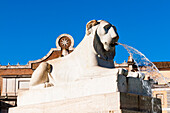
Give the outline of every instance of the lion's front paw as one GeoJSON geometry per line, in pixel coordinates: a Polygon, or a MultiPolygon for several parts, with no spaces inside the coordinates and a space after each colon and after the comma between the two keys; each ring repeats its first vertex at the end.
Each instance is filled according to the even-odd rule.
{"type": "Polygon", "coordinates": [[[51,83],[47,82],[45,83],[44,84],[44,88],[49,87],[55,86],[51,83]]]}

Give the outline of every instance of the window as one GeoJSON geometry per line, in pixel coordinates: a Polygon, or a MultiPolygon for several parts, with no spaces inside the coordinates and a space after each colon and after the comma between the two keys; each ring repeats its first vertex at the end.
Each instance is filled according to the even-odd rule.
{"type": "Polygon", "coordinates": [[[156,98],[162,99],[161,100],[161,104],[164,105],[164,97],[163,93],[158,93],[157,95],[156,93],[156,98]]]}

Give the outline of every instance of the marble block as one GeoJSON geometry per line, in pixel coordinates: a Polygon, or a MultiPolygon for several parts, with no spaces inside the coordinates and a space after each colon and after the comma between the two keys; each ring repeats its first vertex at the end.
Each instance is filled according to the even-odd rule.
{"type": "Polygon", "coordinates": [[[59,86],[43,88],[44,89],[31,89],[27,91],[19,91],[19,95],[17,99],[17,105],[20,106],[32,104],[37,104],[46,102],[50,102],[55,101],[69,99],[87,96],[98,94],[102,94],[115,92],[119,91],[120,92],[127,92],[127,81],[125,76],[123,75],[119,75],[117,76],[114,75],[110,76],[105,76],[101,77],[89,78],[81,80],[74,82],[69,83],[60,85],[59,86]]]}
{"type": "Polygon", "coordinates": [[[161,103],[160,99],[153,98],[151,97],[133,94],[120,92],[114,92],[112,93],[98,94],[87,96],[69,99],[53,101],[54,102],[47,102],[36,104],[25,105],[14,108],[10,108],[9,112],[12,113],[161,113],[161,103]]]}
{"type": "Polygon", "coordinates": [[[141,79],[128,77],[121,75],[117,73],[117,75],[110,75],[99,77],[88,78],[76,81],[58,85],[58,86],[53,87],[49,87],[40,89],[32,89],[25,91],[20,90],[18,94],[17,103],[18,106],[33,104],[37,104],[47,102],[49,102],[61,100],[76,98],[93,95],[100,94],[104,94],[116,92],[124,92],[137,94],[151,96],[147,94],[148,90],[145,89],[142,85],[142,81],[139,80],[141,79]]]}

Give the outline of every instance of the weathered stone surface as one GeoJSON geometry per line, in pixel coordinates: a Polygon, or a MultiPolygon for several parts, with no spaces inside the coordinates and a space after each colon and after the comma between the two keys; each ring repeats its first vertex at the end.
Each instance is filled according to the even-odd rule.
{"type": "MultiPolygon", "coordinates": [[[[136,78],[132,79],[134,83],[130,85],[128,85],[127,79],[128,78],[123,75],[119,75],[117,70],[117,72],[111,74],[114,74],[112,75],[103,76],[101,77],[87,78],[77,81],[65,84],[61,84],[57,86],[53,87],[44,88],[40,89],[31,89],[27,91],[19,91],[18,96],[19,94],[17,104],[19,106],[25,105],[36,104],[47,102],[56,101],[60,100],[76,98],[93,95],[104,94],[116,92],[127,92],[128,90],[133,91],[135,91],[131,93],[141,94],[142,87],[140,88],[138,87],[142,84],[139,84],[138,78],[136,78]]],[[[136,99],[135,96],[129,97],[132,95],[128,95],[121,97],[125,100],[129,98],[133,98],[131,99],[137,101],[137,97],[136,99]]],[[[130,104],[127,105],[135,104],[133,100],[131,104],[130,101],[126,101],[129,102],[130,104]]]]}
{"type": "Polygon", "coordinates": [[[160,100],[154,98],[143,96],[133,94],[117,92],[113,92],[115,93],[110,93],[104,94],[94,95],[77,98],[62,100],[57,101],[49,102],[38,104],[21,106],[14,108],[10,109],[10,113],[154,113],[161,113],[161,108],[158,107],[161,106],[160,100]],[[149,104],[145,104],[150,102],[147,100],[149,100],[151,100],[156,103],[149,104]],[[149,109],[147,108],[153,108],[152,112],[150,109],[149,109]]]}
{"type": "Polygon", "coordinates": [[[159,99],[147,96],[133,94],[127,93],[120,93],[121,97],[120,95],[120,108],[123,109],[134,110],[143,112],[152,113],[159,113],[163,112],[160,110],[162,110],[161,105],[161,100],[159,99]]]}
{"type": "Polygon", "coordinates": [[[149,110],[147,111],[151,112],[152,110],[152,99],[154,99],[146,96],[139,95],[141,96],[138,96],[139,100],[139,109],[143,111],[149,110]]]}
{"type": "Polygon", "coordinates": [[[20,91],[19,94],[17,104],[19,106],[33,104],[37,104],[47,102],[55,101],[60,100],[69,99],[87,96],[92,95],[104,94],[111,93],[119,91],[120,92],[127,92],[127,90],[126,77],[122,75],[116,75],[114,76],[106,76],[80,80],[75,82],[70,83],[57,86],[40,89],[33,89],[26,91],[20,91]]]}
{"type": "Polygon", "coordinates": [[[151,96],[152,92],[151,94],[151,86],[149,82],[150,81],[142,80],[138,79],[140,78],[128,77],[127,76],[127,81],[128,91],[126,92],[130,93],[139,94],[140,95],[151,96]]]}
{"type": "Polygon", "coordinates": [[[137,110],[138,110],[139,106],[138,105],[139,102],[138,95],[134,94],[126,93],[120,93],[120,104],[121,102],[120,107],[122,109],[137,110]]]}

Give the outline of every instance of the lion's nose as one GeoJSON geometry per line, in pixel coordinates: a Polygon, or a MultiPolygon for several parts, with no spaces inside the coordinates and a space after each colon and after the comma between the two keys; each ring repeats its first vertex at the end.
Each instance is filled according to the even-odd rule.
{"type": "Polygon", "coordinates": [[[118,35],[112,38],[112,42],[114,42],[114,43],[118,41],[119,37],[118,35]]]}

